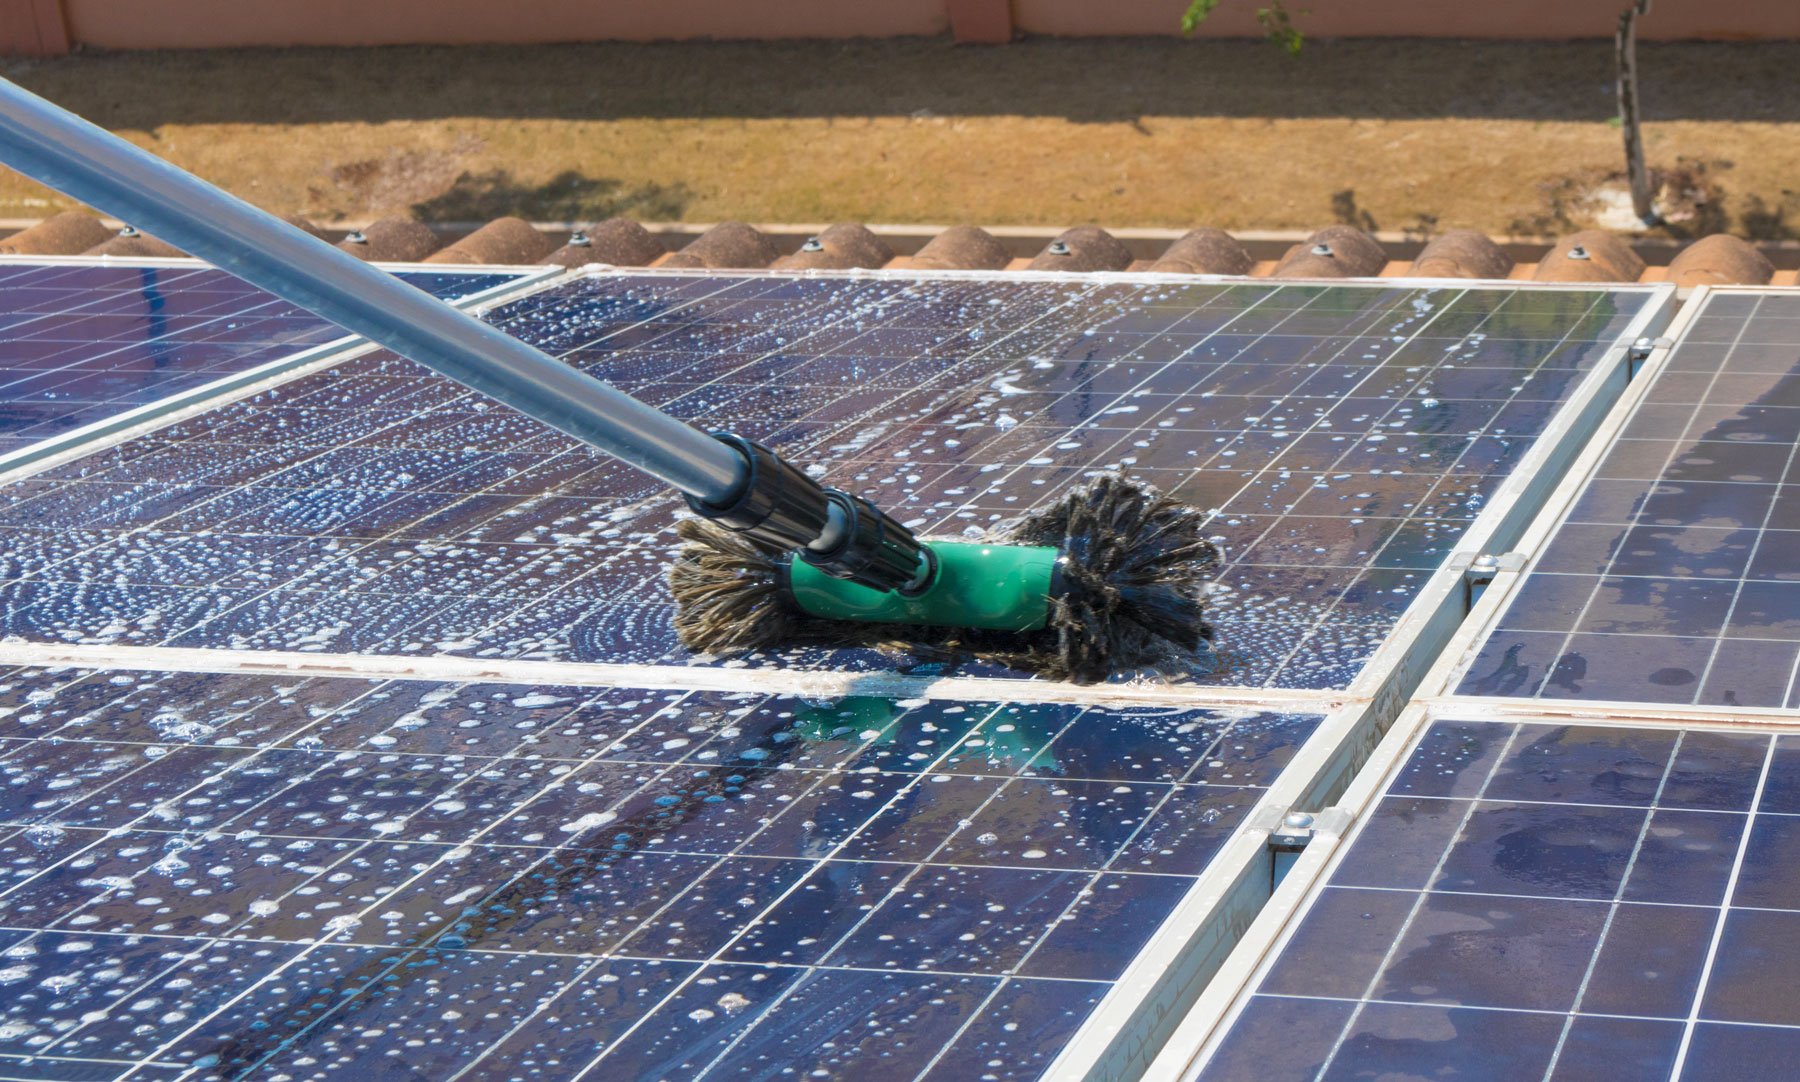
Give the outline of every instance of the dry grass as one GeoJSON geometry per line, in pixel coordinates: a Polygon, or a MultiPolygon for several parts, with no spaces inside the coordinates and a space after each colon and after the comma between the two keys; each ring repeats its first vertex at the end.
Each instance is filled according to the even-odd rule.
{"type": "MultiPolygon", "coordinates": [[[[1517,45],[1428,42],[1313,42],[1298,62],[1259,44],[1162,41],[1035,41],[994,50],[915,40],[891,42],[263,51],[89,55],[47,62],[0,62],[0,71],[261,205],[352,222],[398,211],[437,220],[473,220],[511,212],[538,219],[589,219],[619,212],[646,219],[924,222],[1309,228],[1334,221],[1420,233],[1459,224],[1497,233],[1552,233],[1584,222],[1581,194],[1620,166],[1606,44],[1517,45]]],[[[1790,93],[1800,45],[1667,45],[1641,47],[1651,163],[1696,176],[1710,198],[1677,232],[1735,231],[1765,238],[1800,234],[1800,103],[1790,93]]],[[[8,174],[0,177],[0,216],[37,216],[63,201],[8,174]]]]}

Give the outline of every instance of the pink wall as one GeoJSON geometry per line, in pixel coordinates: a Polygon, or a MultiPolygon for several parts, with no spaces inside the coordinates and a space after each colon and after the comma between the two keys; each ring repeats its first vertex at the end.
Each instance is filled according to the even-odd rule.
{"type": "MultiPolygon", "coordinates": [[[[725,39],[934,35],[952,30],[965,41],[1004,41],[1010,32],[1075,36],[1172,34],[1187,0],[0,0],[0,53],[65,52],[71,41],[115,49],[244,46],[647,40],[711,37],[725,39]]],[[[1302,31],[1313,36],[1417,36],[1499,38],[1609,37],[1625,0],[1288,0],[1302,31]]],[[[1800,39],[1800,0],[1659,0],[1639,29],[1646,39],[1800,39]]],[[[1207,37],[1258,36],[1253,11],[1268,0],[1224,0],[1202,29],[1207,37]]]]}
{"type": "Polygon", "coordinates": [[[31,56],[60,54],[68,51],[70,44],[59,0],[0,0],[0,55],[20,55],[31,56]]]}
{"type": "Polygon", "coordinates": [[[414,43],[522,43],[700,38],[766,38],[934,35],[950,28],[944,0],[63,0],[74,40],[102,47],[122,49],[264,45],[354,45],[414,43]]]}
{"type": "MultiPolygon", "coordinates": [[[[1627,0],[1286,0],[1298,29],[1317,37],[1443,37],[1552,39],[1611,36],[1627,0]]],[[[1638,23],[1641,39],[1800,39],[1800,0],[1655,0],[1651,13],[1638,23]]],[[[1188,2],[1181,0],[1011,0],[1015,28],[1032,33],[1075,36],[1171,34],[1188,2]]],[[[1267,6],[1267,0],[1223,0],[1203,27],[1204,36],[1258,36],[1255,9],[1267,6]]]]}

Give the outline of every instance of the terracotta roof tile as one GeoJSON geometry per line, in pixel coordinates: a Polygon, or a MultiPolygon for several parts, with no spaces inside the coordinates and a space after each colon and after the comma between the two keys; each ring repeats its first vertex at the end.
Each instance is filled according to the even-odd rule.
{"type": "Polygon", "coordinates": [[[424,259],[440,247],[441,241],[428,225],[404,218],[384,218],[350,233],[337,246],[366,261],[416,262],[424,259]]]}
{"type": "Polygon", "coordinates": [[[1645,263],[1628,245],[1614,235],[1598,230],[1585,230],[1560,239],[1538,264],[1534,276],[1538,281],[1613,283],[1638,281],[1644,275],[1645,263]]]}
{"type": "Polygon", "coordinates": [[[131,226],[125,226],[110,238],[91,248],[82,254],[128,258],[160,258],[179,257],[185,254],[179,249],[150,235],[141,233],[131,226]]]}
{"type": "Polygon", "coordinates": [[[1172,243],[1147,269],[1155,272],[1241,275],[1249,273],[1254,262],[1242,244],[1229,234],[1217,228],[1201,228],[1190,231],[1172,243]]]}
{"type": "Polygon", "coordinates": [[[104,243],[112,237],[114,232],[90,214],[71,210],[55,215],[0,241],[0,254],[43,255],[79,254],[104,243]]]}
{"type": "Polygon", "coordinates": [[[893,250],[865,226],[857,223],[841,223],[832,226],[806,241],[799,251],[776,260],[772,266],[777,269],[871,269],[883,267],[894,258],[893,250]]]}
{"type": "Polygon", "coordinates": [[[667,253],[663,244],[639,223],[629,219],[614,217],[587,226],[575,232],[565,244],[543,259],[542,263],[572,268],[596,262],[617,266],[646,266],[667,253]]]}
{"type": "Polygon", "coordinates": [[[1130,248],[1099,227],[1085,226],[1068,229],[1052,241],[1030,262],[1029,269],[1073,272],[1116,271],[1124,270],[1132,264],[1130,248]]]}
{"type": "MultiPolygon", "coordinates": [[[[1592,229],[1559,239],[1539,262],[1513,263],[1513,253],[1533,250],[1524,242],[1501,243],[1472,230],[1450,230],[1431,239],[1411,261],[1352,226],[1332,225],[1291,246],[1278,262],[1269,259],[1273,237],[1238,238],[1212,227],[1191,230],[1161,247],[1152,230],[1127,234],[1131,243],[1091,225],[1063,231],[1032,259],[1012,257],[1012,251],[1036,241],[1031,230],[1006,230],[1004,240],[972,224],[931,231],[897,226],[881,232],[859,223],[832,224],[785,258],[779,250],[805,234],[790,226],[770,235],[742,222],[724,222],[669,252],[675,234],[658,235],[632,219],[610,218],[577,231],[587,242],[557,244],[560,234],[551,227],[506,217],[487,223],[447,248],[433,227],[406,218],[387,218],[350,232],[337,246],[368,260],[410,262],[640,266],[706,269],[845,269],[1133,271],[1294,278],[1484,278],[1586,283],[1671,282],[1684,289],[1703,284],[1798,285],[1791,250],[1779,254],[1784,269],[1775,269],[1766,250],[1723,233],[1688,245],[1666,263],[1648,267],[1629,239],[1592,229]],[[895,255],[914,245],[914,255],[895,255]]],[[[173,246],[126,229],[117,233],[86,212],[69,210],[0,239],[0,255],[84,254],[126,257],[181,255],[173,246]]],[[[318,237],[327,233],[303,217],[286,219],[318,237]]],[[[1643,251],[1667,253],[1666,241],[1649,241],[1643,251]]]]}
{"type": "Polygon", "coordinates": [[[1306,240],[1290,248],[1272,271],[1273,276],[1307,278],[1370,277],[1378,276],[1388,260],[1379,243],[1362,231],[1346,225],[1336,225],[1319,230],[1306,240]]]}
{"type": "Polygon", "coordinates": [[[536,263],[548,256],[555,246],[553,241],[525,220],[515,217],[502,217],[489,222],[450,246],[432,254],[425,259],[426,263],[519,265],[536,263]]]}
{"type": "Polygon", "coordinates": [[[1666,279],[1683,288],[1701,285],[1762,285],[1771,281],[1775,268],[1763,254],[1741,239],[1725,234],[1715,234],[1702,239],[1687,247],[1672,260],[1667,269],[1666,279]]]}
{"type": "Polygon", "coordinates": [[[680,268],[738,269],[767,267],[780,255],[772,239],[743,222],[725,222],[716,225],[690,243],[661,262],[661,266],[680,268]]]}
{"type": "Polygon", "coordinates": [[[1003,244],[983,229],[972,225],[959,225],[943,230],[926,243],[910,260],[910,267],[927,270],[997,270],[1006,267],[1010,261],[1009,252],[1003,244]]]}
{"type": "Polygon", "coordinates": [[[1484,234],[1473,230],[1454,229],[1437,236],[1429,242],[1414,261],[1407,273],[1415,277],[1498,279],[1507,278],[1514,268],[1514,260],[1484,234]]]}

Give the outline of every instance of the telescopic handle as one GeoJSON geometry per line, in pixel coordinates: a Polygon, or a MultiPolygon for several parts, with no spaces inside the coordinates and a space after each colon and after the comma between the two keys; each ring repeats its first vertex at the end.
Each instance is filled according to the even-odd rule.
{"type": "Polygon", "coordinates": [[[671,417],[239,199],[6,80],[0,78],[0,161],[32,178],[155,235],[263,289],[656,476],[704,505],[725,506],[741,499],[749,480],[750,465],[738,449],[671,417]]]}

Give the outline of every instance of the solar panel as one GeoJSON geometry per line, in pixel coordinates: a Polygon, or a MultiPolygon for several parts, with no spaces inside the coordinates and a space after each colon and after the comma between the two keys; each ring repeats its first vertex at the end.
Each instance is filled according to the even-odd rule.
{"type": "Polygon", "coordinates": [[[1791,870],[1800,840],[1800,736],[1698,728],[1587,726],[1446,719],[1427,727],[1328,874],[1197,1077],[1206,1080],[1346,1077],[1696,1079],[1787,1077],[1800,1010],[1784,990],[1791,982],[1791,944],[1800,920],[1800,886],[1791,870]]]}
{"type": "Polygon", "coordinates": [[[23,1077],[171,1077],[189,1069],[233,1078],[259,1067],[306,1079],[402,1059],[413,1073],[603,1078],[831,1077],[850,1070],[883,1078],[1035,1078],[1111,987],[1320,719],[1306,713],[854,698],[819,700],[766,694],[145,672],[14,670],[0,680],[0,1075],[23,1077]]]}
{"type": "MultiPolygon", "coordinates": [[[[1658,295],[1653,291],[1138,281],[596,275],[543,291],[496,313],[503,327],[695,423],[768,441],[932,535],[969,535],[1051,499],[1094,472],[1117,467],[1218,514],[1214,522],[1229,561],[1217,583],[1218,651],[1195,676],[1220,687],[1344,689],[1570,394],[1658,295]]],[[[662,582],[679,502],[652,481],[391,356],[347,362],[0,490],[0,525],[20,553],[0,588],[0,620],[9,634],[40,641],[683,664],[662,582]]],[[[891,658],[813,650],[757,663],[844,672],[892,668],[891,658]]],[[[940,671],[928,658],[899,664],[911,673],[940,671]]]]}
{"type": "MultiPolygon", "coordinates": [[[[0,456],[44,440],[344,336],[341,329],[256,289],[226,273],[197,263],[79,263],[0,260],[0,456]]],[[[452,270],[398,270],[398,276],[444,299],[465,297],[531,276],[534,271],[452,270]]]]}
{"type": "Polygon", "coordinates": [[[1800,297],[1773,292],[1727,291],[1708,295],[1634,414],[1532,567],[1461,683],[1462,694],[1751,707],[1791,707],[1800,701],[1800,592],[1800,500],[1795,497],[1794,451],[1800,424],[1800,297]]]}

